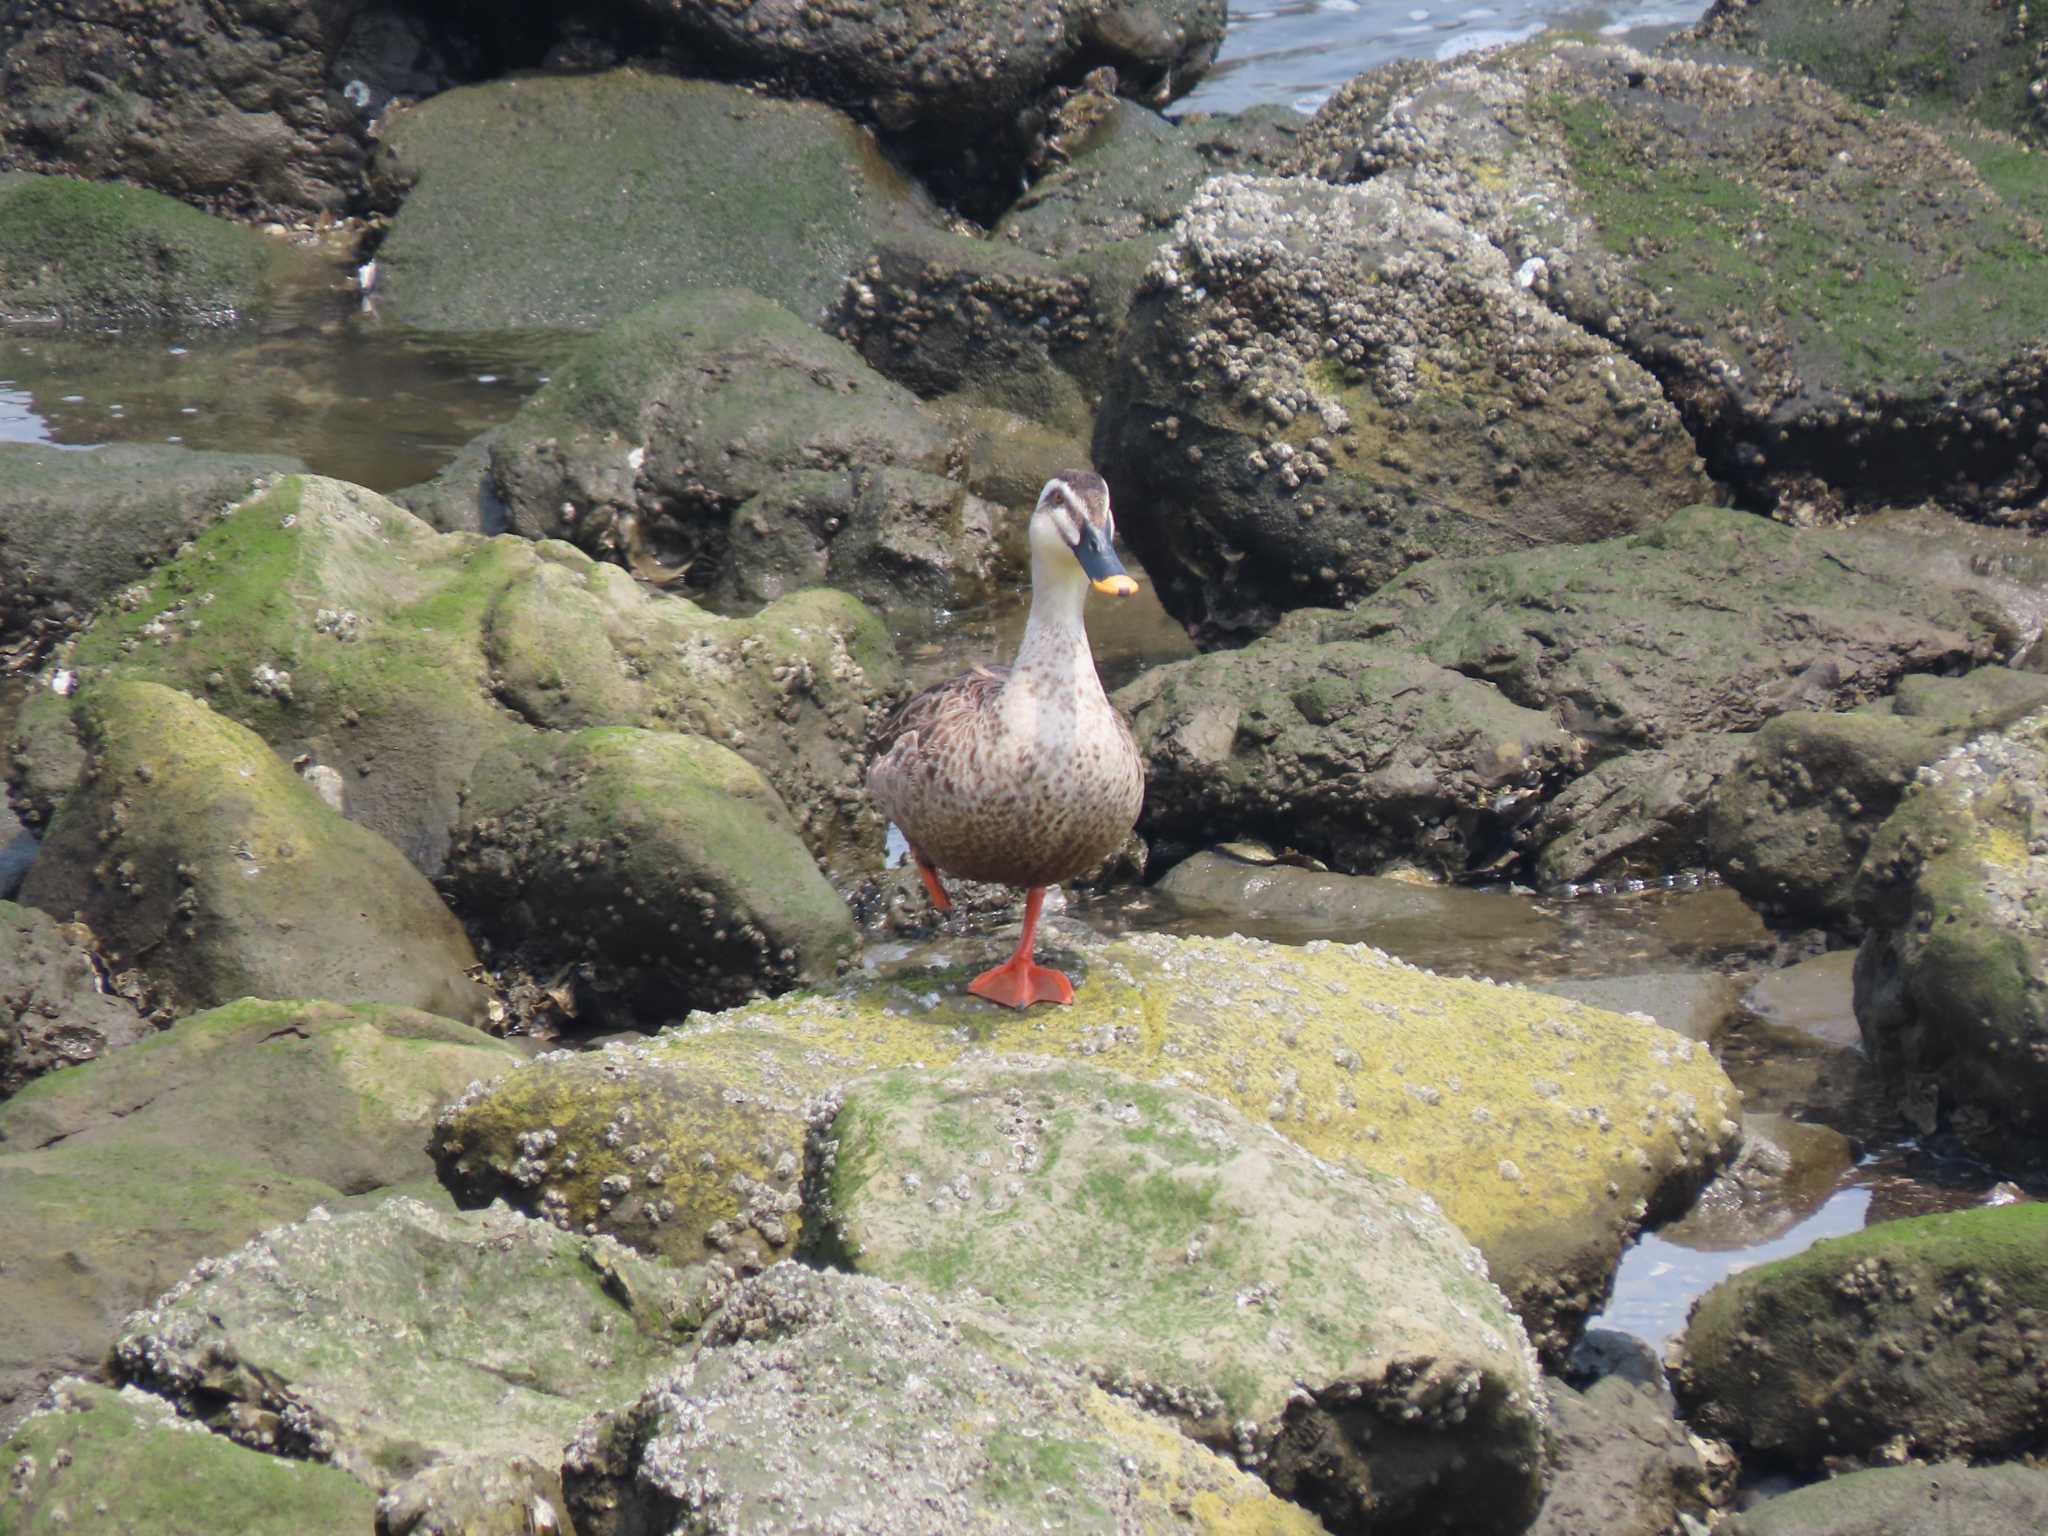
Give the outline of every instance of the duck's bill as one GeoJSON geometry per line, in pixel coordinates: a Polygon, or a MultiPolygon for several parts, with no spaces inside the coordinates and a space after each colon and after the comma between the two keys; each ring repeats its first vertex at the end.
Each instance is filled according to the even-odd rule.
{"type": "Polygon", "coordinates": [[[1084,524],[1080,543],[1075,546],[1074,553],[1096,591],[1115,597],[1129,596],[1137,591],[1137,583],[1125,570],[1102,530],[1091,524],[1084,524]]]}

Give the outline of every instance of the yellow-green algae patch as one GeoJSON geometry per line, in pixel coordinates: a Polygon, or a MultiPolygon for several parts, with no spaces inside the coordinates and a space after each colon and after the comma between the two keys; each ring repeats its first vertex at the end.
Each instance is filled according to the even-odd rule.
{"type": "Polygon", "coordinates": [[[1647,1216],[1676,1205],[1733,1150],[1738,1093],[1705,1049],[1650,1022],[1511,987],[1433,976],[1365,947],[1318,943],[1294,949],[1241,938],[1182,939],[1140,934],[1088,952],[1072,970],[1079,986],[1075,1006],[1012,1014],[964,994],[965,972],[942,971],[698,1016],[635,1051],[652,1060],[798,1102],[867,1071],[911,1065],[942,1068],[977,1050],[1087,1059],[1134,1077],[1170,1080],[1218,1096],[1322,1157],[1397,1177],[1432,1195],[1481,1251],[1541,1350],[1554,1357],[1601,1295],[1620,1249],[1647,1216]]]}

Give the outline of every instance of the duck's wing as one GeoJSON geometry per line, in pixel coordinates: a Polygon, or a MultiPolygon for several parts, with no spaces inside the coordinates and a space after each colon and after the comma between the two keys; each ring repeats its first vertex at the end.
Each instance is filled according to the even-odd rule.
{"type": "Polygon", "coordinates": [[[977,729],[977,723],[991,718],[996,699],[1009,678],[1011,668],[981,665],[924,690],[905,703],[885,728],[879,751],[882,757],[896,756],[899,746],[914,752],[920,746],[930,746],[966,730],[977,729]]]}

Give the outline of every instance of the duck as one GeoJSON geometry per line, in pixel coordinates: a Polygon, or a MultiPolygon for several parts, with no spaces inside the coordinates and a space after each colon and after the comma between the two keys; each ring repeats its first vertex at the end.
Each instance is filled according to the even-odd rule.
{"type": "Polygon", "coordinates": [[[1125,600],[1139,589],[1114,552],[1115,530],[1107,482],[1091,470],[1065,470],[1045,482],[1028,523],[1032,602],[1022,642],[1010,667],[979,665],[913,696],[887,725],[867,782],[872,801],[899,829],[935,909],[952,910],[943,876],[1003,884],[1026,892],[1022,932],[1011,958],[969,982],[969,993],[1019,1010],[1040,1002],[1071,1004],[1075,994],[1068,976],[1033,960],[1037,930],[1047,889],[1092,868],[1123,844],[1138,819],[1144,792],[1144,765],[1131,730],[1102,687],[1087,635],[1083,611],[1091,592],[1125,600]]]}

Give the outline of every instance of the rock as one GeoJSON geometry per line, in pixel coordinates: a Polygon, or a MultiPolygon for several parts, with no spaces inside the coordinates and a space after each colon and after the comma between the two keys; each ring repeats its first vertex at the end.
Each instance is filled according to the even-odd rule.
{"type": "Polygon", "coordinates": [[[1490,682],[1523,709],[1544,710],[1603,755],[1672,745],[1689,734],[1753,731],[1772,716],[1802,710],[1839,709],[1880,697],[1909,673],[1951,670],[2009,655],[2019,638],[1989,600],[1885,569],[1866,572],[1857,530],[1802,531],[1737,511],[1700,506],[1682,510],[1651,531],[1593,545],[1535,550],[1520,555],[1430,562],[1346,614],[1298,613],[1281,631],[1289,639],[1364,640],[1409,647],[1441,666],[1490,682]]]}
{"type": "Polygon", "coordinates": [[[539,735],[484,758],[469,778],[442,888],[498,942],[523,946],[529,964],[552,971],[587,963],[599,972],[595,990],[622,996],[627,1013],[675,1014],[830,978],[855,945],[852,916],[813,862],[793,818],[766,778],[740,755],[703,737],[604,726],[566,735],[539,735]]]}
{"type": "Polygon", "coordinates": [[[256,735],[185,695],[154,683],[106,681],[82,696],[78,718],[90,758],[86,779],[60,810],[21,892],[24,903],[92,928],[110,970],[141,970],[157,1006],[183,1012],[246,997],[321,997],[401,1004],[464,1019],[481,1019],[487,996],[468,974],[478,963],[467,937],[427,880],[385,840],[337,814],[256,735]]]}
{"type": "MultiPolygon", "coordinates": [[[[1744,1114],[1742,1151],[1709,1183],[1683,1217],[1659,1229],[1657,1238],[1678,1248],[1710,1253],[1754,1248],[1773,1242],[1819,1211],[1828,1199],[1840,1192],[1857,1162],[1857,1145],[1839,1130],[1774,1113],[1744,1114]]],[[[1801,1105],[1802,1114],[1814,1114],[1813,1106],[1801,1105]]]]}
{"type": "Polygon", "coordinates": [[[1915,1536],[2011,1536],[2048,1525],[2048,1471],[2017,1464],[1983,1466],[1944,1463],[1880,1468],[1849,1473],[1764,1501],[1738,1515],[1722,1528],[1725,1536],[1886,1536],[1893,1532],[1915,1536]]]}
{"type": "Polygon", "coordinates": [[[333,1464],[380,1491],[450,1457],[526,1458],[548,1466],[588,1412],[628,1402],[716,1306],[726,1287],[706,1270],[680,1271],[642,1259],[604,1238],[575,1237],[501,1208],[446,1216],[402,1197],[373,1210],[335,1217],[323,1212],[264,1234],[229,1256],[204,1262],[153,1306],[131,1317],[113,1347],[113,1368],[240,1444],[333,1464]]]}
{"type": "Polygon", "coordinates": [[[1413,959],[1462,949],[1496,967],[1519,967],[1543,949],[1562,946],[1562,926],[1530,906],[1503,895],[1387,877],[1343,875],[1277,863],[1257,865],[1223,850],[1204,850],[1179,863],[1150,888],[1176,912],[1175,932],[1209,929],[1289,942],[1319,937],[1361,942],[1413,959]]]}
{"type": "Polygon", "coordinates": [[[1332,1163],[1398,1178],[1431,1195],[1480,1250],[1541,1351],[1560,1359],[1584,1314],[1598,1303],[1622,1245],[1644,1220],[1674,1213],[1732,1150],[1734,1091],[1705,1052],[1665,1030],[1518,989],[1427,975],[1361,947],[1143,935],[1057,959],[1078,982],[1074,1007],[1005,1022],[963,991],[972,969],[912,970],[831,996],[794,996],[692,1021],[646,1045],[647,1059],[688,1074],[712,1074],[754,1094],[796,1102],[830,1091],[864,1072],[919,1063],[937,1070],[976,1050],[1086,1057],[1101,1067],[1212,1093],[1332,1163]]]}
{"type": "Polygon", "coordinates": [[[308,1531],[366,1531],[373,1517],[374,1498],[355,1480],[334,1469],[245,1449],[182,1418],[163,1400],[130,1387],[117,1391],[70,1377],[56,1384],[45,1403],[0,1449],[13,1475],[0,1510],[10,1536],[47,1536],[87,1529],[104,1536],[297,1536],[308,1531]]]}
{"type": "Polygon", "coordinates": [[[829,1526],[859,1536],[939,1536],[965,1530],[1010,1536],[1047,1529],[1136,1536],[1236,1531],[1308,1536],[1319,1523],[1216,1456],[1060,1368],[1020,1352],[987,1330],[983,1312],[949,1307],[872,1279],[781,1264],[737,1290],[680,1364],[627,1408],[598,1416],[579,1433],[564,1457],[564,1483],[580,1536],[676,1529],[775,1536],[829,1526]]]}
{"type": "Polygon", "coordinates": [[[1207,640],[1264,632],[1290,608],[1354,602],[1430,555],[1521,555],[1534,546],[1594,541],[1647,526],[1667,509],[1708,495],[1689,437],[1652,379],[1611,346],[1555,315],[1516,283],[1511,263],[1481,237],[1388,183],[1332,189],[1312,181],[1219,177],[1199,192],[1146,272],[1097,422],[1094,455],[1112,485],[1125,537],[1157,582],[1165,607],[1207,640]]]}
{"type": "Polygon", "coordinates": [[[1346,871],[1368,870],[1396,857],[1448,874],[1483,865],[1504,848],[1508,831],[1536,799],[1577,765],[1576,743],[1550,720],[1512,702],[1498,689],[1391,646],[1270,641],[1152,669],[1114,696],[1128,716],[1147,767],[1146,799],[1138,829],[1149,839],[1193,847],[1247,835],[1294,846],[1346,871]]]}
{"type": "Polygon", "coordinates": [[[756,602],[827,580],[882,605],[969,606],[985,597],[997,572],[997,521],[1003,514],[946,477],[953,443],[945,426],[902,388],[875,374],[855,353],[770,301],[737,289],[692,289],[610,327],[498,432],[491,445],[492,479],[520,534],[571,540],[592,554],[619,558],[640,574],[756,602]]]}
{"type": "Polygon", "coordinates": [[[1577,1001],[1594,1009],[1649,1016],[1660,1025],[1700,1044],[1710,1044],[1717,1038],[1737,1006],[1739,989],[1731,978],[1709,971],[1670,971],[1601,978],[1551,978],[1536,985],[1539,991],[1577,1001]]]}
{"type": "MultiPolygon", "coordinates": [[[[646,592],[623,573],[556,544],[438,533],[386,499],[333,480],[293,477],[235,512],[146,582],[135,602],[106,608],[69,657],[83,691],[109,676],[141,677],[182,689],[259,733],[283,758],[307,757],[340,773],[347,816],[392,841],[427,875],[440,872],[463,785],[484,753],[531,732],[620,724],[688,730],[729,744],[763,771],[797,813],[814,850],[878,859],[882,828],[865,802],[859,774],[870,712],[896,684],[893,655],[880,621],[840,593],[801,592],[748,619],[720,619],[683,600],[646,592]]],[[[39,695],[16,731],[39,736],[28,756],[33,801],[57,800],[64,756],[39,695]]]]}
{"type": "Polygon", "coordinates": [[[1523,834],[1527,843],[1538,848],[1535,867],[1540,885],[1549,888],[1654,879],[1703,866],[1707,863],[1708,796],[1749,744],[1744,736],[1705,733],[1680,737],[1668,747],[1626,753],[1594,768],[1545,804],[1523,834]]]}
{"type": "Polygon", "coordinates": [[[1604,44],[1563,43],[1457,60],[1392,97],[1375,84],[1335,95],[1303,135],[1305,168],[1393,187],[1485,234],[1543,302],[1655,374],[1683,411],[1713,472],[1742,496],[1794,519],[1930,496],[1973,513],[2006,517],[2037,499],[2042,480],[2030,418],[2041,383],[2048,286],[2040,225],[1994,192],[1944,141],[1903,114],[1873,115],[1814,80],[1604,44]]]}
{"type": "Polygon", "coordinates": [[[1540,1514],[1526,1529],[1527,1536],[1583,1536],[1596,1531],[1608,1536],[1663,1536],[1678,1528],[1681,1514],[1704,1522],[1709,1504],[1706,1472],[1682,1425],[1672,1418],[1659,1395],[1618,1376],[1606,1376],[1581,1392],[1561,1383],[1550,1383],[1547,1395],[1557,1428],[1559,1464],[1540,1514]]]}
{"type": "Polygon", "coordinates": [[[27,324],[96,328],[157,324],[202,326],[234,324],[260,303],[276,255],[263,235],[188,207],[158,192],[62,177],[0,172],[0,325],[27,324]]]}
{"type": "Polygon", "coordinates": [[[1794,1032],[1835,1047],[1855,1047],[1861,1044],[1853,1007],[1853,971],[1856,957],[1855,950],[1839,950],[1766,973],[1743,995],[1743,1008],[1776,1029],[1794,1032]]]}
{"type": "Polygon", "coordinates": [[[1521,1533],[1543,1500],[1547,1422],[1534,1353],[1478,1255],[1428,1201],[1395,1181],[1340,1170],[1209,1098],[1073,1064],[1035,1066],[982,1060],[937,1073],[904,1071],[851,1085],[827,1133],[836,1145],[825,1181],[827,1251],[844,1253],[854,1271],[952,1296],[984,1296],[997,1310],[992,1327],[1178,1422],[1187,1434],[1257,1470],[1278,1491],[1344,1530],[1452,1528],[1473,1533],[1521,1533]]]}
{"type": "Polygon", "coordinates": [[[34,1388],[67,1370],[95,1369],[123,1315],[164,1291],[201,1257],[230,1250],[267,1226],[303,1215],[312,1205],[432,1176],[425,1140],[435,1114],[475,1079],[493,1077],[519,1058],[510,1047],[452,1022],[402,1010],[246,1000],[200,1015],[91,1064],[42,1076],[0,1107],[0,1271],[9,1277],[10,1327],[0,1334],[0,1423],[27,1409],[34,1388]]]}
{"type": "Polygon", "coordinates": [[[994,237],[1058,260],[1129,242],[1143,252],[1133,270],[1133,278],[1213,168],[1186,130],[1145,107],[1086,89],[1070,99],[1062,110],[1056,163],[1013,202],[993,230],[994,237]]]}
{"type": "Polygon", "coordinates": [[[1983,1157],[2026,1161],[2048,1154],[2048,1110],[2042,1046],[2048,1031],[2041,995],[2048,952],[2035,915],[2042,899],[2036,850],[2048,846],[2040,801],[2048,778],[2048,714],[2034,714],[2006,731],[1970,740],[1922,773],[1874,838],[1855,880],[1853,913],[1867,927],[1855,970],[1855,1010],[1867,1048],[1906,1118],[1923,1132],[1949,1125],[1983,1157]]]}
{"type": "Polygon", "coordinates": [[[2016,1204],[1896,1220],[1816,1244],[1796,1257],[1760,1266],[1723,1281],[1697,1303],[1684,1338],[1684,1363],[1673,1384],[1696,1430],[1805,1467],[1832,1456],[1874,1457],[1894,1446],[1910,1456],[1991,1458],[2032,1444],[2044,1380],[2036,1322],[2048,1300],[2048,1206],[2016,1204]]]}
{"type": "Polygon", "coordinates": [[[86,453],[44,444],[0,443],[0,491],[9,515],[0,528],[0,651],[12,668],[24,669],[69,632],[84,626],[92,609],[146,575],[147,571],[249,494],[265,477],[298,469],[297,461],[273,457],[198,452],[168,445],[110,444],[86,453]]]}
{"type": "Polygon", "coordinates": [[[549,1536],[566,1528],[565,1503],[557,1457],[545,1458],[546,1464],[520,1453],[498,1458],[487,1453],[441,1459],[389,1490],[377,1502],[377,1536],[549,1536]]]}
{"type": "Polygon", "coordinates": [[[599,1052],[550,1053],[521,1071],[476,1086],[445,1112],[433,1131],[431,1151],[443,1181],[465,1207],[501,1200],[572,1233],[604,1232],[640,1252],[684,1265],[710,1261],[751,1272],[792,1254],[804,1226],[799,1190],[809,1123],[805,1098],[759,1092],[743,1081],[709,1072],[678,1074],[649,1061],[643,1050],[616,1047],[599,1052]]]}
{"type": "Polygon", "coordinates": [[[1897,698],[1871,709],[1840,715],[1787,714],[1769,722],[1757,733],[1733,771],[1723,776],[1708,806],[1709,847],[1716,869],[1750,901],[1776,920],[1853,930],[1852,883],[1873,835],[1897,805],[1906,785],[1956,740],[2003,727],[2048,704],[2048,677],[1988,666],[1957,680],[1917,677],[1901,679],[1897,698]]]}
{"type": "Polygon", "coordinates": [[[59,1067],[85,1062],[156,1033],[126,1000],[102,991],[90,952],[88,936],[60,926],[43,913],[0,900],[0,1100],[9,1096],[29,1081],[59,1067]]]}
{"type": "Polygon", "coordinates": [[[590,329],[615,321],[677,289],[740,280],[807,320],[820,314],[867,249],[886,233],[939,225],[934,207],[882,154],[870,133],[816,102],[777,100],[712,81],[689,81],[628,69],[599,74],[504,80],[447,92],[393,114],[383,130],[377,174],[392,186],[409,188],[378,254],[377,299],[409,324],[435,330],[493,330],[521,327],[590,329]]]}
{"type": "Polygon", "coordinates": [[[1952,114],[1997,131],[2039,141],[2045,126],[2041,103],[2028,89],[2042,69],[2028,25],[1989,7],[1949,0],[1917,4],[1896,0],[1870,5],[1845,5],[1832,0],[1751,0],[1747,3],[1716,3],[1689,35],[1710,49],[1732,51],[1820,80],[1851,98],[1873,107],[1904,110],[1921,115],[1952,114]]]}

